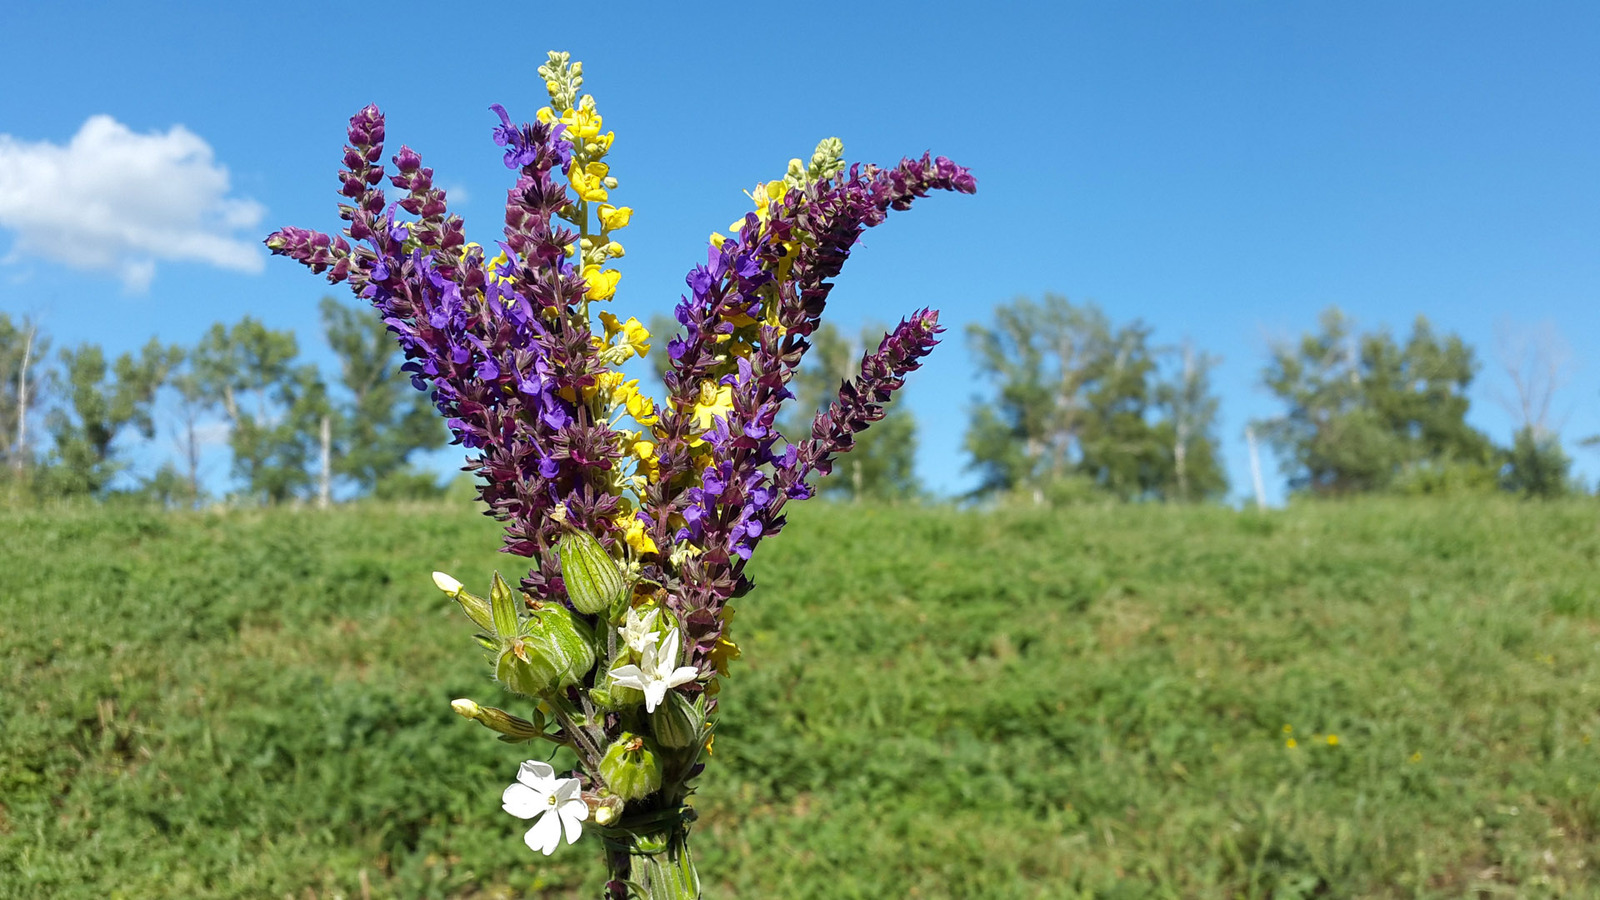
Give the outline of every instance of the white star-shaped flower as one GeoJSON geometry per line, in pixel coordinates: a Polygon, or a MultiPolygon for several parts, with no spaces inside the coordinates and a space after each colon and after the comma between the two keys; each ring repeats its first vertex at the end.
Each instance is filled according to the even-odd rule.
{"type": "Polygon", "coordinates": [[[660,643],[647,643],[641,651],[640,665],[625,665],[612,670],[611,674],[615,684],[644,691],[647,712],[652,712],[663,701],[668,690],[693,681],[698,677],[698,669],[689,666],[677,667],[679,651],[678,640],[678,629],[673,628],[660,643]]]}
{"type": "Polygon", "coordinates": [[[529,848],[550,855],[559,844],[564,830],[568,844],[574,843],[581,834],[581,823],[588,818],[588,805],[579,797],[580,783],[577,778],[556,778],[553,767],[541,761],[531,760],[521,763],[516,782],[503,791],[503,810],[521,819],[537,819],[523,838],[529,848]]]}
{"type": "Polygon", "coordinates": [[[635,652],[643,653],[646,647],[656,642],[655,626],[660,612],[660,608],[653,608],[641,617],[637,608],[629,608],[624,625],[617,631],[628,647],[635,652]]]}

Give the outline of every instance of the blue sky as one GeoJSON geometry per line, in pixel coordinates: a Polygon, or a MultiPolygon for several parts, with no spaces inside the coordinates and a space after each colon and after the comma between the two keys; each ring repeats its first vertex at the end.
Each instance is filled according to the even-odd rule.
{"type": "MultiPolygon", "coordinates": [[[[1337,3],[923,4],[818,7],[606,3],[551,16],[546,5],[405,4],[320,18],[313,4],[18,4],[0,32],[0,311],[38,314],[59,345],[89,340],[121,352],[151,337],[190,345],[209,324],[251,314],[298,333],[312,359],[329,359],[317,335],[316,301],[329,289],[296,265],[242,250],[279,224],[334,228],[335,177],[345,118],[368,101],[389,113],[389,145],[417,148],[479,241],[493,240],[507,175],[489,138],[494,101],[526,119],[544,102],[536,70],[546,48],[571,50],[618,141],[611,157],[619,201],[635,207],[617,310],[641,316],[671,308],[708,234],[746,209],[742,190],[773,176],[828,134],[843,138],[849,158],[889,162],[930,149],[973,168],[979,194],[935,197],[868,234],[835,290],[829,312],[845,327],[931,305],[942,309],[951,335],[907,390],[922,427],[919,470],[933,488],[956,493],[970,484],[959,442],[977,386],[960,331],[1002,302],[1052,291],[1101,304],[1117,321],[1142,317],[1165,343],[1185,339],[1220,357],[1221,435],[1235,491],[1249,487],[1242,426],[1278,409],[1257,383],[1270,343],[1311,329],[1320,310],[1336,303],[1364,324],[1405,330],[1418,314],[1474,343],[1483,361],[1470,419],[1503,443],[1514,426],[1491,398],[1508,386],[1493,357],[1498,330],[1548,328],[1570,345],[1573,366],[1555,409],[1569,443],[1600,428],[1600,236],[1600,12],[1597,4],[1337,3]],[[178,172],[120,164],[75,178],[75,194],[17,174],[20,162],[57,159],[96,115],[101,138],[178,158],[178,172]]],[[[1600,454],[1574,450],[1583,474],[1600,475],[1600,454]]]]}

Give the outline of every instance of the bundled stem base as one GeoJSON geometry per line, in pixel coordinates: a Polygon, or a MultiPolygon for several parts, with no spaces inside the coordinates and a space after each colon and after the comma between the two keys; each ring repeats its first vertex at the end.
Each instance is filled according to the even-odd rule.
{"type": "Polygon", "coordinates": [[[700,900],[701,884],[689,849],[687,829],[678,827],[666,834],[634,835],[623,832],[605,837],[608,878],[604,900],[700,900]]]}

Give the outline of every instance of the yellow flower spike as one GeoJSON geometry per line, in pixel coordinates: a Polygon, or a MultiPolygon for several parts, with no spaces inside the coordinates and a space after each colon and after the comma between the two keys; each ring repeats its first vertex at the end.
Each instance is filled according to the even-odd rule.
{"type": "Polygon", "coordinates": [[[608,231],[620,229],[628,225],[633,211],[630,207],[615,207],[609,204],[602,204],[598,209],[598,216],[603,230],[608,231]]]}

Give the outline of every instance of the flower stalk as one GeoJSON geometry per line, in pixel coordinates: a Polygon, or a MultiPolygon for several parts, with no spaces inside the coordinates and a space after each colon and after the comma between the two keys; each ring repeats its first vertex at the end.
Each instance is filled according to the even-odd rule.
{"type": "Polygon", "coordinates": [[[497,104],[492,135],[514,177],[495,254],[471,241],[418,153],[404,146],[384,164],[386,121],[375,105],[351,117],[339,177],[345,226],[335,236],[292,226],[269,235],[266,246],[351,289],[374,307],[402,348],[413,384],[430,394],[477,478],[479,498],[504,527],[503,550],[531,562],[514,587],[495,573],[485,598],[444,572],[433,583],[460,606],[497,680],[524,705],[511,711],[458,699],[453,708],[511,743],[551,742],[574,750],[579,768],[561,776],[539,761],[525,762],[501,800],[507,812],[533,823],[524,840],[546,856],[589,829],[600,832],[608,870],[608,899],[689,900],[701,891],[688,840],[695,814],[688,802],[712,741],[720,684],[741,652],[730,631],[734,602],[754,587],[746,568],[759,542],[783,530],[787,503],[806,498],[939,340],[937,312],[916,311],[889,334],[805,435],[781,435],[775,423],[845,260],[860,234],[933,191],[975,192],[972,174],[942,157],[907,158],[891,168],[845,163],[838,139],[823,140],[807,162],[792,159],[784,175],[749,192],[755,208],[712,238],[675,311],[680,330],[669,342],[665,403],[646,396],[617,367],[651,351],[651,335],[633,316],[624,321],[603,307],[616,295],[624,250],[617,237],[634,212],[612,199],[619,184],[605,159],[614,142],[592,96],[583,92],[583,65],[555,52],[539,70],[551,102],[522,125],[497,104]]]}

